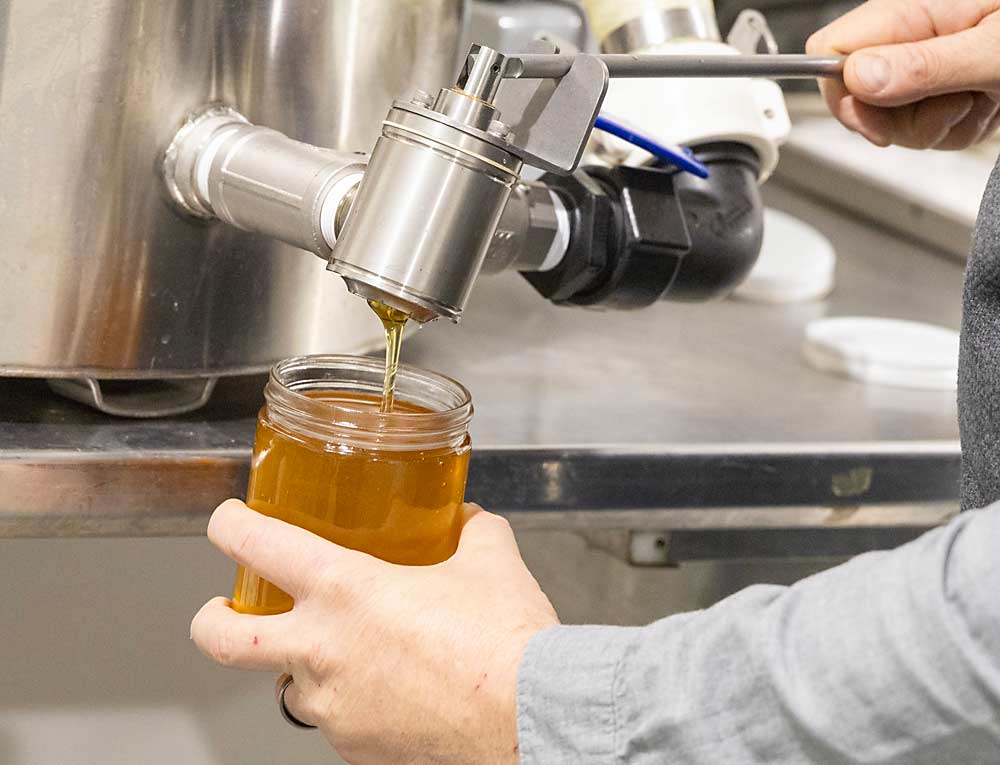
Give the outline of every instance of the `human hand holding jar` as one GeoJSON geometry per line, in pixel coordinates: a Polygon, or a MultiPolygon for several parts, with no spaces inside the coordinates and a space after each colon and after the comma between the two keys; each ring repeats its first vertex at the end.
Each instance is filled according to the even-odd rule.
{"type": "Polygon", "coordinates": [[[445,562],[427,566],[401,566],[335,545],[305,530],[253,511],[235,499],[218,507],[209,525],[209,537],[225,554],[268,579],[294,597],[295,607],[287,613],[264,616],[237,613],[226,598],[214,598],[201,609],[192,623],[192,638],[205,655],[228,667],[289,673],[294,679],[283,698],[289,712],[304,723],[316,725],[343,758],[351,762],[386,762],[497,763],[518,761],[515,694],[518,665],[526,644],[535,633],[558,622],[555,612],[522,561],[506,519],[466,505],[458,550],[445,562]]]}
{"type": "Polygon", "coordinates": [[[215,510],[207,532],[212,542],[239,564],[233,600],[217,597],[204,606],[192,622],[191,636],[205,655],[226,666],[285,673],[279,680],[279,703],[292,722],[318,726],[341,755],[350,761],[517,762],[516,697],[517,665],[531,636],[559,619],[522,561],[507,521],[463,502],[470,444],[467,429],[472,407],[468,392],[453,380],[404,366],[397,382],[398,407],[391,413],[378,412],[383,366],[374,360],[349,357],[304,357],[277,364],[267,385],[255,442],[247,504],[231,499],[215,510]]]}
{"type": "MultiPolygon", "coordinates": [[[[312,356],[288,359],[274,366],[265,389],[266,403],[259,415],[246,503],[260,513],[286,521],[346,547],[366,552],[393,563],[422,566],[446,560],[457,548],[470,448],[468,426],[473,412],[469,391],[449,378],[410,366],[399,369],[396,404],[392,412],[380,412],[384,367],[377,360],[350,356],[312,356]]],[[[291,610],[293,598],[256,572],[240,567],[233,596],[234,609],[244,613],[273,614],[291,610]]]]}

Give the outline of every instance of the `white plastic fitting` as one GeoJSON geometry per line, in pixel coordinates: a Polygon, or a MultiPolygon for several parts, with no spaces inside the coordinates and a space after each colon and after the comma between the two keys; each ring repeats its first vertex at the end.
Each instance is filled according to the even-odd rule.
{"type": "MultiPolygon", "coordinates": [[[[767,180],[778,163],[779,148],[790,134],[791,124],[780,87],[774,81],[743,78],[719,79],[664,78],[660,79],[611,79],[602,109],[633,124],[651,138],[663,144],[688,146],[725,141],[742,143],[754,149],[761,161],[760,182],[767,180]]],[[[594,132],[591,148],[597,158],[610,164],[643,165],[652,161],[652,155],[613,136],[594,132]]],[[[652,54],[731,55],[740,52],[726,43],[698,40],[661,43],[636,52],[652,54]]]]}

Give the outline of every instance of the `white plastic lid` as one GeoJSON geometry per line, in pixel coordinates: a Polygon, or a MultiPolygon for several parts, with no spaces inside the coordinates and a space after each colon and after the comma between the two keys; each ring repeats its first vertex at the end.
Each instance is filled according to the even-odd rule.
{"type": "Polygon", "coordinates": [[[783,304],[810,301],[826,296],[833,288],[836,257],[831,241],[814,228],[789,214],[767,207],[764,212],[764,234],[761,252],[756,263],[742,284],[733,292],[733,296],[747,301],[772,304],[783,304]]]}
{"type": "Polygon", "coordinates": [[[959,352],[959,334],[953,330],[919,322],[873,317],[843,317],[816,320],[807,324],[803,354],[808,363],[817,369],[868,383],[931,390],[952,390],[956,389],[959,352]]]}

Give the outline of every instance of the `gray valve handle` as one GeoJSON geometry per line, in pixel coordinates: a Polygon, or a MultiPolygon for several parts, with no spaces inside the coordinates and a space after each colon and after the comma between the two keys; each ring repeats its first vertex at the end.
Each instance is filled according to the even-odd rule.
{"type": "Polygon", "coordinates": [[[575,170],[605,95],[609,77],[644,78],[683,77],[687,78],[754,77],[793,79],[841,76],[845,58],[769,54],[722,55],[560,54],[556,46],[547,41],[535,41],[525,53],[506,56],[488,48],[473,44],[457,84],[466,93],[496,106],[512,134],[510,149],[526,163],[554,173],[566,174],[575,170]]]}

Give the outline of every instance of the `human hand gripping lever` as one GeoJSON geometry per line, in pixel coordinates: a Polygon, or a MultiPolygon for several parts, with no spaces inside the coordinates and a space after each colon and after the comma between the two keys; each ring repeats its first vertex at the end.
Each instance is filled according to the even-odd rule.
{"type": "Polygon", "coordinates": [[[918,3],[907,0],[871,0],[812,36],[806,48],[813,55],[848,55],[843,79],[823,80],[820,86],[831,112],[845,125],[879,146],[894,144],[912,148],[963,149],[993,135],[1000,126],[1000,2],[993,0],[927,0],[918,3]]]}

